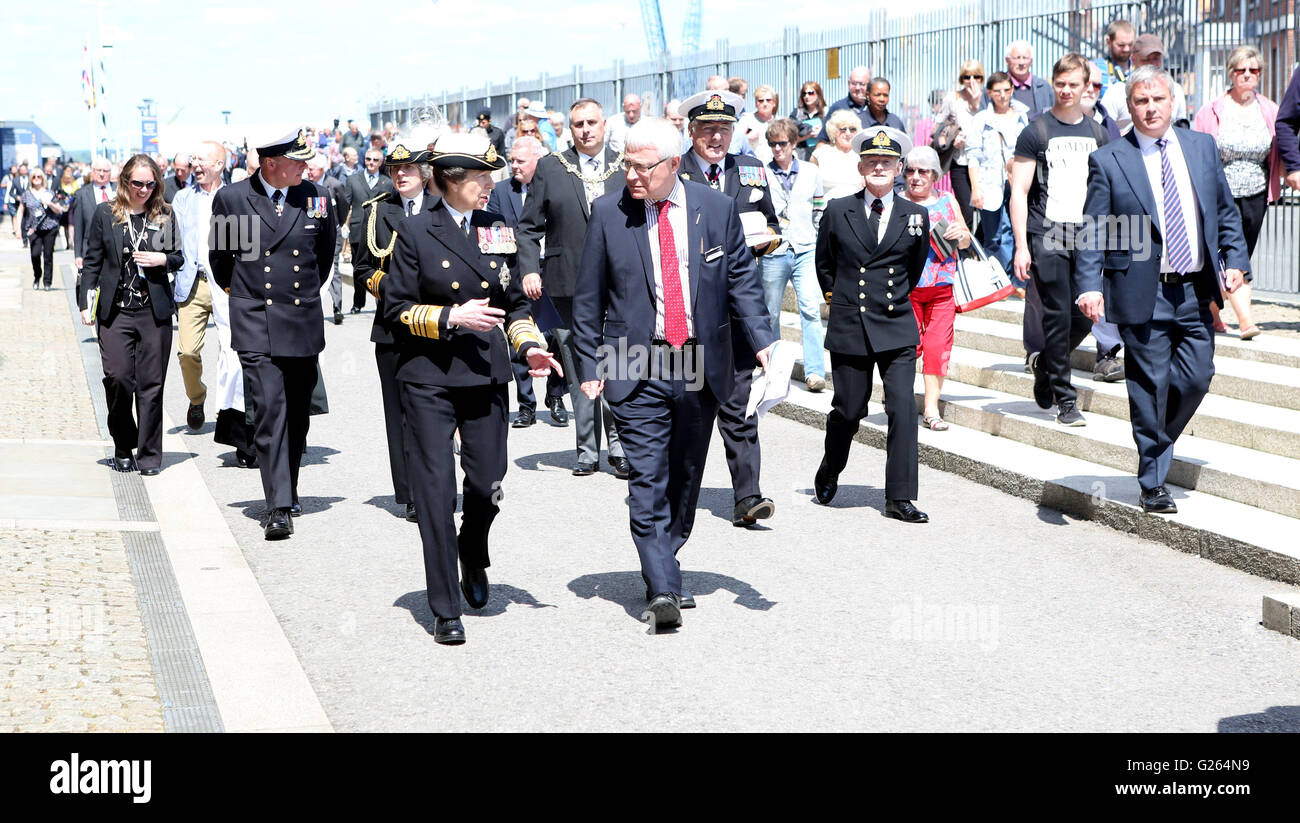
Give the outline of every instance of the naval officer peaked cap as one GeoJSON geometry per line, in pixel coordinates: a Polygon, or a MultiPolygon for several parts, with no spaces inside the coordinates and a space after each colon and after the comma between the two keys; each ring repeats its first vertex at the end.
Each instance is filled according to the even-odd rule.
{"type": "Polygon", "coordinates": [[[256,151],[261,158],[285,156],[289,159],[305,161],[311,159],[317,152],[307,143],[303,130],[284,136],[265,145],[256,147],[256,151]]]}
{"type": "Polygon", "coordinates": [[[688,119],[692,121],[719,122],[737,122],[741,111],[744,107],[744,100],[738,95],[724,89],[697,93],[688,98],[680,104],[679,110],[687,113],[688,119]]]}
{"type": "Polygon", "coordinates": [[[485,135],[469,133],[450,133],[442,136],[435,142],[431,160],[433,165],[443,167],[459,167],[474,170],[498,170],[506,167],[506,161],[498,155],[492,143],[485,135]]]}

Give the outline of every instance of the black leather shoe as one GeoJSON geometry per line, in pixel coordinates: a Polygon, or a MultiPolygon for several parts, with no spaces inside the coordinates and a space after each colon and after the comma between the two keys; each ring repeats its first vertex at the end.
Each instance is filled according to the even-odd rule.
{"type": "Polygon", "coordinates": [[[733,525],[740,527],[752,525],[759,519],[770,518],[774,513],[775,508],[774,503],[770,498],[763,497],[756,495],[752,495],[743,499],[736,504],[733,513],[733,525]]]}
{"type": "Polygon", "coordinates": [[[460,586],[467,602],[473,608],[483,608],[489,600],[489,583],[486,569],[469,567],[461,563],[461,577],[460,586]]]}
{"type": "Polygon", "coordinates": [[[342,325],[344,317],[340,307],[335,307],[333,314],[333,322],[335,326],[342,325]]]}
{"type": "Polygon", "coordinates": [[[550,412],[553,425],[560,426],[567,426],[569,421],[569,414],[562,397],[547,400],[547,407],[550,412]]]}
{"type": "Polygon", "coordinates": [[[139,471],[140,475],[145,476],[157,476],[160,472],[160,467],[152,467],[148,468],[141,468],[139,471]]]}
{"type": "Polygon", "coordinates": [[[1050,409],[1053,404],[1053,397],[1050,382],[1050,378],[1042,361],[1042,353],[1035,353],[1031,355],[1030,364],[1034,378],[1033,393],[1036,404],[1043,409],[1050,409]]]}
{"type": "Polygon", "coordinates": [[[236,465],[243,468],[257,468],[258,464],[256,454],[246,452],[236,449],[236,465]]]}
{"type": "Polygon", "coordinates": [[[1143,490],[1141,498],[1141,503],[1143,510],[1150,513],[1167,514],[1174,514],[1178,512],[1177,506],[1167,488],[1162,485],[1150,490],[1143,490]]]}
{"type": "Polygon", "coordinates": [[[129,452],[125,455],[115,454],[112,460],[112,467],[115,471],[122,472],[132,472],[137,471],[138,467],[134,458],[129,452]]]}
{"type": "MultiPolygon", "coordinates": [[[[679,607],[682,609],[692,609],[696,608],[696,602],[691,592],[683,590],[679,596],[679,607]]],[[[645,596],[648,603],[654,599],[653,594],[647,589],[645,596]]]]}
{"type": "Polygon", "coordinates": [[[466,638],[464,628],[460,618],[444,619],[435,615],[434,639],[437,643],[445,645],[459,645],[465,643],[466,638]]]}
{"type": "Polygon", "coordinates": [[[522,428],[532,426],[536,421],[536,413],[534,407],[522,406],[518,410],[516,418],[512,425],[513,428],[522,428]]]}
{"type": "Polygon", "coordinates": [[[355,306],[351,308],[350,313],[355,315],[356,314],[360,314],[362,310],[359,308],[355,306]]]}
{"type": "Polygon", "coordinates": [[[294,501],[288,510],[291,516],[296,517],[301,516],[303,511],[300,502],[294,501]]]}
{"type": "Polygon", "coordinates": [[[407,503],[405,506],[405,519],[410,522],[414,523],[418,523],[418,516],[416,510],[415,504],[411,503],[407,503]]]}
{"type": "Polygon", "coordinates": [[[187,413],[187,424],[190,430],[197,431],[202,427],[205,421],[205,416],[203,404],[190,404],[187,413]]]}
{"type": "Polygon", "coordinates": [[[651,598],[640,618],[654,630],[681,627],[681,608],[679,595],[668,592],[658,594],[651,598]]]}
{"type": "Polygon", "coordinates": [[[264,527],[266,540],[276,540],[288,538],[295,531],[290,517],[288,509],[275,509],[270,513],[264,527]]]}
{"type": "Polygon", "coordinates": [[[597,464],[580,461],[573,467],[572,474],[575,476],[588,476],[597,473],[597,464]]]}
{"type": "Polygon", "coordinates": [[[910,500],[887,500],[884,510],[884,515],[909,523],[926,523],[930,521],[927,514],[917,509],[910,500]]]}
{"type": "Polygon", "coordinates": [[[827,468],[824,459],[814,476],[814,498],[817,503],[827,505],[832,501],[836,494],[838,486],[837,477],[831,474],[827,468]]]}
{"type": "Polygon", "coordinates": [[[626,479],[629,477],[631,468],[630,461],[625,457],[616,457],[610,456],[606,458],[608,463],[613,469],[615,474],[619,479],[626,479]]]}

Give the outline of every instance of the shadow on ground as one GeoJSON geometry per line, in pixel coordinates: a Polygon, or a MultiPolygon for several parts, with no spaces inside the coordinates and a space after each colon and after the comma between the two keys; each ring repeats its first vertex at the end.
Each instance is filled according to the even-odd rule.
{"type": "MultiPolygon", "coordinates": [[[[483,617],[498,616],[505,613],[512,604],[536,609],[543,608],[558,608],[553,604],[540,603],[530,592],[508,584],[492,583],[489,587],[489,601],[482,609],[466,608],[464,614],[468,616],[483,617]]],[[[405,593],[393,603],[394,607],[406,609],[416,623],[430,633],[434,632],[434,616],[428,605],[426,589],[405,593]]]]}
{"type": "MultiPolygon", "coordinates": [[[[582,599],[600,598],[623,608],[628,615],[639,622],[646,604],[645,596],[646,587],[639,571],[592,573],[575,579],[568,584],[569,590],[582,599]]],[[[734,594],[732,602],[751,610],[766,611],[777,605],[775,601],[768,600],[756,589],[748,583],[726,575],[708,572],[683,572],[683,588],[693,594],[697,599],[723,591],[734,594]]]]}

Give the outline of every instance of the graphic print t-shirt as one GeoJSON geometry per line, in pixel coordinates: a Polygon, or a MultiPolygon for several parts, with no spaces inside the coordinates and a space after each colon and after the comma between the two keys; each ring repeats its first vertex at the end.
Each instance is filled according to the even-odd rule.
{"type": "Polygon", "coordinates": [[[1046,144],[1040,140],[1041,126],[1032,121],[1022,130],[1016,142],[1015,156],[1036,161],[1035,175],[1029,191],[1027,232],[1031,234],[1045,234],[1056,224],[1077,224],[1082,222],[1087,189],[1088,156],[1106,141],[1098,142],[1092,123],[1086,117],[1075,124],[1063,123],[1047,110],[1038,117],[1046,122],[1046,144]]]}

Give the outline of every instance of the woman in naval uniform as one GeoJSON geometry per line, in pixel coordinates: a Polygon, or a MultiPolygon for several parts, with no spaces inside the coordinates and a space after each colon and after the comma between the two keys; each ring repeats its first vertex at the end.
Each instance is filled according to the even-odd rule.
{"type": "Polygon", "coordinates": [[[382,281],[384,315],[394,330],[399,350],[397,372],[408,429],[408,471],[423,545],[428,601],[435,618],[434,637],[439,644],[463,644],[461,593],[474,609],[488,603],[488,534],[502,496],[500,488],[507,462],[508,388],[514,385],[508,346],[528,362],[532,376],[543,377],[559,367],[530,316],[529,303],[515,274],[515,238],[500,216],[482,211],[494,186],[491,173],[506,166],[486,137],[472,134],[448,134],[439,138],[432,153],[433,176],[444,195],[441,204],[401,221],[388,275],[382,281]],[[464,472],[462,524],[458,535],[453,518],[456,498],[452,437],[458,429],[461,436],[461,466],[464,472]]]}

